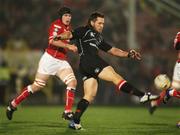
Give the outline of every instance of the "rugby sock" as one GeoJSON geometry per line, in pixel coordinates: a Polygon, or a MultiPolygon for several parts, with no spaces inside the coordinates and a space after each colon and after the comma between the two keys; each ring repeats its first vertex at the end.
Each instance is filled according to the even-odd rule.
{"type": "Polygon", "coordinates": [[[70,88],[72,89],[67,89],[66,92],[66,99],[65,112],[69,112],[72,111],[72,107],[74,102],[74,94],[75,96],[74,92],[75,94],[75,89],[70,88]]]}
{"type": "Polygon", "coordinates": [[[166,94],[166,90],[164,90],[160,93],[160,97],[156,100],[154,100],[156,103],[158,107],[164,99],[164,98],[166,94]]]}
{"type": "Polygon", "coordinates": [[[180,98],[180,91],[175,90],[177,89],[171,89],[173,90],[169,90],[168,94],[173,97],[180,98]]]}
{"type": "Polygon", "coordinates": [[[85,111],[87,108],[89,104],[89,103],[90,102],[85,99],[81,99],[78,104],[77,107],[77,108],[74,115],[74,122],[78,124],[80,123],[80,119],[82,115],[85,111]]]}
{"type": "Polygon", "coordinates": [[[29,87],[25,87],[22,91],[20,95],[13,100],[12,99],[11,105],[16,108],[21,102],[25,99],[32,93],[33,93],[32,88],[31,90],[31,86],[27,86],[29,87]]]}
{"type": "Polygon", "coordinates": [[[126,93],[138,96],[139,97],[145,96],[144,95],[145,93],[140,91],[124,80],[123,80],[119,82],[117,86],[117,90],[120,91],[120,90],[126,93]]]}

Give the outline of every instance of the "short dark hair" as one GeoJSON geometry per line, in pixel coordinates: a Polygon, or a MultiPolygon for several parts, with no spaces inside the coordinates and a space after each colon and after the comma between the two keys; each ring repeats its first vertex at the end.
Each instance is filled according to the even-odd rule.
{"type": "Polygon", "coordinates": [[[61,7],[58,11],[59,16],[61,19],[63,15],[66,14],[72,14],[72,12],[70,8],[65,6],[61,7]]]}
{"type": "Polygon", "coordinates": [[[88,20],[88,26],[91,26],[91,21],[96,21],[96,20],[98,17],[103,18],[104,18],[104,14],[97,12],[95,12],[91,14],[88,20]]]}

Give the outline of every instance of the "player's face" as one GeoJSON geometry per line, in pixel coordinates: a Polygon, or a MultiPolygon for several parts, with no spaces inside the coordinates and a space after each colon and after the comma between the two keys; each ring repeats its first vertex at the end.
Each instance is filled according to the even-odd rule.
{"type": "Polygon", "coordinates": [[[72,14],[65,14],[62,16],[62,20],[63,24],[68,25],[70,24],[72,16],[70,15],[72,14]]]}
{"type": "Polygon", "coordinates": [[[102,33],[104,25],[104,18],[98,17],[97,17],[96,21],[92,23],[92,25],[97,32],[102,33]]]}

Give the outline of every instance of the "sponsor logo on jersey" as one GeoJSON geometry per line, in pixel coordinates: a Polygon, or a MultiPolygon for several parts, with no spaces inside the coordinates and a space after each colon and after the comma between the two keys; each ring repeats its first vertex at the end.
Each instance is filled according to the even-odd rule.
{"type": "Polygon", "coordinates": [[[58,30],[58,28],[55,28],[54,31],[57,32],[58,30]]]}
{"type": "Polygon", "coordinates": [[[53,34],[54,37],[57,36],[57,32],[54,31],[53,34]]]}
{"type": "Polygon", "coordinates": [[[100,69],[98,68],[97,67],[94,71],[96,74],[100,72],[100,69]]]}
{"type": "Polygon", "coordinates": [[[97,45],[93,43],[89,43],[89,45],[94,47],[98,49],[100,49],[96,46],[97,45]]]}
{"type": "Polygon", "coordinates": [[[61,29],[61,26],[54,24],[54,27],[61,29]]]}
{"type": "Polygon", "coordinates": [[[96,37],[95,36],[93,32],[90,32],[90,36],[92,37],[96,37]]]}

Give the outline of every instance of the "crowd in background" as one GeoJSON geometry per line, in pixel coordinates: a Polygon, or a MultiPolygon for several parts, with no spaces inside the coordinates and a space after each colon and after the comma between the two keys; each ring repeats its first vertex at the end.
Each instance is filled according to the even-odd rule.
{"type": "MultiPolygon", "coordinates": [[[[97,0],[70,0],[31,0],[27,1],[21,0],[2,0],[0,3],[0,74],[4,73],[5,76],[0,75],[0,104],[5,103],[15,94],[19,92],[18,90],[32,81],[37,67],[40,56],[48,44],[48,28],[51,22],[58,17],[57,11],[62,5],[66,5],[72,8],[73,12],[72,25],[74,28],[80,25],[85,25],[91,12],[98,10],[105,14],[105,22],[104,35],[108,42],[117,47],[125,50],[129,49],[127,40],[128,2],[127,0],[97,0]]],[[[151,90],[152,92],[159,93],[154,89],[153,80],[156,75],[162,73],[166,73],[171,77],[172,75],[174,64],[176,60],[176,52],[173,48],[173,40],[180,26],[179,19],[167,12],[162,11],[140,0],[136,2],[136,36],[138,45],[138,49],[142,54],[142,61],[136,61],[125,58],[118,58],[112,57],[102,52],[100,55],[107,61],[121,74],[129,81],[137,87],[145,91],[151,90]]],[[[29,103],[62,103],[64,95],[63,96],[65,86],[56,78],[52,78],[44,92],[32,97],[29,101],[29,103]],[[41,100],[33,100],[42,96],[41,100]]],[[[135,99],[122,93],[119,96],[115,91],[115,87],[109,83],[100,81],[99,93],[96,98],[95,103],[100,104],[123,104],[134,103],[135,99]]],[[[69,53],[70,58],[69,60],[74,70],[78,80],[78,86],[76,94],[76,98],[82,96],[82,84],[78,70],[78,54],[69,53]]]]}

